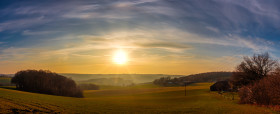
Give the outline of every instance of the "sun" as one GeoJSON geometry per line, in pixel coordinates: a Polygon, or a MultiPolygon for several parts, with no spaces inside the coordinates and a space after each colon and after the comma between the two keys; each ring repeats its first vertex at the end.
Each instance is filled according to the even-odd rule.
{"type": "Polygon", "coordinates": [[[113,58],[113,62],[116,64],[117,64],[121,65],[127,63],[128,60],[126,52],[122,50],[117,50],[114,54],[113,58]]]}

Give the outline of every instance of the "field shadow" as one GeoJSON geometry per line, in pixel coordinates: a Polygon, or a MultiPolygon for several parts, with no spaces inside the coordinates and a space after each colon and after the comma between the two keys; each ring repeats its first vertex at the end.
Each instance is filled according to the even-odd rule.
{"type": "Polygon", "coordinates": [[[15,90],[19,90],[15,88],[17,87],[13,86],[0,86],[0,88],[7,89],[15,90]]]}

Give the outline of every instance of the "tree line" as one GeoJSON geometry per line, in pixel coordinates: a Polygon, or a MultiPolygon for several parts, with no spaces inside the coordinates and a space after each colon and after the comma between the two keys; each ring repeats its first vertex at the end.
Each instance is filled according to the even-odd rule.
{"type": "Polygon", "coordinates": [[[15,84],[17,89],[20,90],[24,91],[40,93],[47,94],[63,96],[76,97],[83,97],[83,94],[81,89],[76,85],[75,81],[74,81],[71,79],[55,73],[47,70],[24,70],[16,73],[14,77],[11,79],[11,83],[15,84]]]}
{"type": "Polygon", "coordinates": [[[223,80],[227,80],[232,76],[232,72],[209,72],[205,73],[195,74],[191,75],[182,77],[175,78],[167,77],[162,77],[153,81],[153,82],[155,85],[166,86],[182,86],[186,84],[196,83],[201,82],[214,82],[223,80]]]}

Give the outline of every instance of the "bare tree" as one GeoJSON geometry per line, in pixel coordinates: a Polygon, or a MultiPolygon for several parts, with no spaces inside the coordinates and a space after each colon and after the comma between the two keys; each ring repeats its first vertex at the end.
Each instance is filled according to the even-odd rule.
{"type": "Polygon", "coordinates": [[[255,54],[251,57],[246,56],[242,62],[237,66],[236,70],[233,74],[232,79],[233,84],[239,88],[240,87],[244,85],[247,85],[252,83],[263,78],[272,73],[276,70],[278,65],[277,61],[272,59],[267,52],[262,54],[255,54]]]}

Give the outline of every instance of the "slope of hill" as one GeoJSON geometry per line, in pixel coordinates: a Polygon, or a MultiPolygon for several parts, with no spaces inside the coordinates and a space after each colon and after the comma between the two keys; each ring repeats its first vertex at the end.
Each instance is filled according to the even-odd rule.
{"type": "Polygon", "coordinates": [[[132,80],[126,80],[122,78],[99,78],[95,79],[91,79],[83,81],[78,81],[76,82],[80,84],[87,83],[87,84],[90,83],[100,85],[105,85],[120,86],[125,86],[132,85],[134,84],[132,80]]]}
{"type": "Polygon", "coordinates": [[[9,77],[0,77],[0,86],[8,86],[12,85],[11,82],[11,78],[9,77]]]}
{"type": "Polygon", "coordinates": [[[194,74],[192,75],[180,77],[176,78],[178,77],[173,78],[169,77],[164,77],[154,80],[153,83],[157,85],[166,86],[176,86],[180,85],[181,86],[185,84],[185,83],[189,84],[191,83],[208,82],[215,82],[224,80],[228,80],[231,77],[232,73],[233,72],[208,72],[206,73],[194,74]]]}
{"type": "Polygon", "coordinates": [[[203,73],[195,74],[183,77],[177,78],[180,80],[188,81],[193,82],[212,82],[221,81],[229,79],[232,75],[232,72],[206,72],[208,73],[203,73]]]}
{"type": "Polygon", "coordinates": [[[10,78],[14,76],[14,74],[0,74],[0,77],[10,77],[10,78]]]}
{"type": "Polygon", "coordinates": [[[14,84],[11,84],[11,78],[15,75],[13,74],[0,74],[0,86],[10,86],[14,84]]]}
{"type": "Polygon", "coordinates": [[[166,76],[175,77],[179,77],[183,75],[173,75],[157,74],[76,74],[66,73],[62,73],[61,75],[72,78],[74,80],[77,82],[90,80],[95,79],[100,79],[104,78],[108,79],[113,78],[122,78],[124,80],[129,80],[136,84],[141,83],[152,82],[152,81],[161,77],[168,77],[166,76]]]}
{"type": "Polygon", "coordinates": [[[209,92],[209,87],[212,83],[200,83],[187,86],[187,94],[188,95],[184,96],[184,87],[159,87],[146,85],[144,88],[143,84],[140,88],[133,88],[135,87],[118,89],[98,90],[94,90],[84,91],[85,98],[77,98],[57,96],[25,92],[8,89],[0,88],[0,113],[44,113],[195,113],[199,114],[210,113],[225,113],[244,114],[251,113],[258,114],[273,113],[268,109],[263,107],[259,107],[251,105],[242,105],[235,103],[238,101],[233,101],[225,99],[221,96],[215,93],[209,92]]]}

